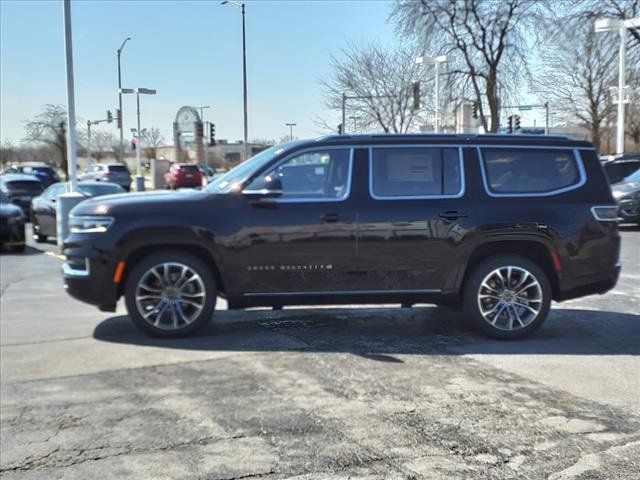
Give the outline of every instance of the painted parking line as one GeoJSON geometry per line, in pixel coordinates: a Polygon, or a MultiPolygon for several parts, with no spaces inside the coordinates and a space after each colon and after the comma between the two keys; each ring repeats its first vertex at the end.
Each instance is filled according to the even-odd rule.
{"type": "Polygon", "coordinates": [[[57,254],[53,252],[47,251],[45,251],[44,254],[49,256],[54,257],[58,259],[63,261],[66,260],[66,256],[65,256],[61,254],[57,254]]]}

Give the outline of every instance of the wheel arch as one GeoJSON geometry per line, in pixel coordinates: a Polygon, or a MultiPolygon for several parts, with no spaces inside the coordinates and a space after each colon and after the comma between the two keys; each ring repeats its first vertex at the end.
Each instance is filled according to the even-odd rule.
{"type": "Polygon", "coordinates": [[[190,228],[168,229],[164,228],[158,231],[150,231],[146,228],[144,232],[135,232],[119,243],[130,247],[118,254],[118,261],[125,261],[125,266],[118,284],[117,294],[118,299],[123,293],[128,276],[137,263],[150,255],[166,250],[179,250],[194,255],[211,267],[219,292],[226,294],[226,286],[219,259],[209,244],[213,239],[204,239],[202,235],[198,235],[190,228]]]}
{"type": "Polygon", "coordinates": [[[553,248],[541,240],[533,239],[523,239],[519,240],[492,240],[483,243],[474,248],[467,260],[459,292],[463,292],[467,281],[476,266],[488,258],[499,255],[518,255],[528,259],[535,263],[543,270],[547,277],[551,286],[552,294],[552,298],[556,299],[560,292],[559,284],[560,282],[559,273],[554,262],[559,262],[557,254],[553,248]],[[556,260],[553,259],[555,254],[556,260]]]}

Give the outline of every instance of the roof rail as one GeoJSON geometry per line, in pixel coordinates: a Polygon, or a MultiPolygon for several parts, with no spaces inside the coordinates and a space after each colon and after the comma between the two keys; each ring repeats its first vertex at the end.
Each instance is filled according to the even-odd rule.
{"type": "Polygon", "coordinates": [[[416,138],[440,138],[453,139],[464,138],[468,139],[497,138],[526,139],[546,139],[571,141],[572,139],[565,135],[545,135],[523,134],[509,134],[493,133],[481,134],[469,133],[455,134],[445,133],[441,134],[431,133],[408,133],[404,134],[391,133],[387,134],[331,134],[318,137],[314,140],[318,141],[354,139],[395,138],[405,138],[409,137],[416,138]]]}

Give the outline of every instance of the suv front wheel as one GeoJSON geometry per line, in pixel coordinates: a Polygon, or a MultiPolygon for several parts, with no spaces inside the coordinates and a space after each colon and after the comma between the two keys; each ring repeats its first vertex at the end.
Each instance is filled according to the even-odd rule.
{"type": "Polygon", "coordinates": [[[551,290],[548,278],[542,269],[529,259],[515,255],[500,255],[488,259],[476,267],[465,284],[464,297],[464,307],[465,315],[474,325],[491,337],[499,339],[515,339],[527,336],[539,328],[545,320],[549,312],[551,300],[551,290]]]}
{"type": "Polygon", "coordinates": [[[212,316],[215,308],[217,293],[215,278],[206,264],[197,257],[181,251],[163,251],[149,256],[137,263],[128,276],[125,286],[125,302],[130,317],[136,326],[145,332],[154,336],[169,338],[185,336],[206,325],[212,316]]]}

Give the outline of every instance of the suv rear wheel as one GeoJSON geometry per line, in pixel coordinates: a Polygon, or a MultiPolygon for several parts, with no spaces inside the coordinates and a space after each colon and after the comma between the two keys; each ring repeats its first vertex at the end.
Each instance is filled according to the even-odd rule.
{"type": "Polygon", "coordinates": [[[145,332],[154,336],[169,338],[185,336],[206,325],[214,312],[217,295],[217,288],[215,279],[210,269],[202,260],[185,252],[177,251],[163,251],[149,256],[140,261],[129,274],[125,286],[125,302],[130,317],[136,326],[145,332]]]}
{"type": "Polygon", "coordinates": [[[491,337],[499,339],[515,339],[527,336],[539,328],[545,320],[549,312],[551,300],[551,290],[548,278],[542,269],[529,259],[515,255],[500,255],[488,259],[475,268],[466,283],[464,294],[464,305],[465,315],[474,325],[491,337]]]}

